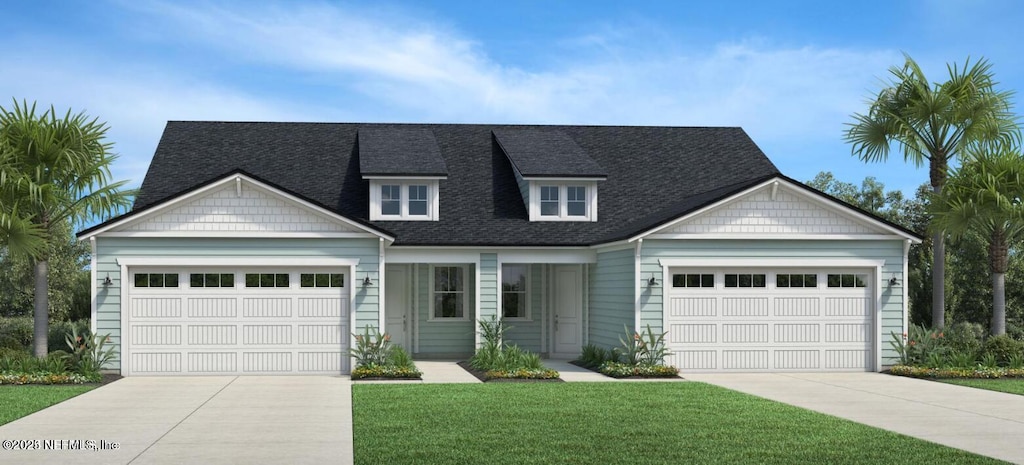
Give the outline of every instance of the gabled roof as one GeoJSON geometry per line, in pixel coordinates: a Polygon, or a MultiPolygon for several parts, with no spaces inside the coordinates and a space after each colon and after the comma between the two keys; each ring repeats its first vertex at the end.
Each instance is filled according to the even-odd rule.
{"type": "MultiPolygon", "coordinates": [[[[144,207],[135,206],[130,212],[84,230],[76,235],[81,240],[109,231],[116,231],[120,228],[140,223],[176,206],[186,203],[192,198],[198,197],[232,183],[240,190],[242,183],[250,184],[262,190],[272,193],[288,202],[314,212],[336,223],[346,225],[357,231],[361,231],[393,242],[394,236],[385,230],[362,220],[345,217],[312,200],[239,170],[234,170],[178,193],[155,202],[144,207]]],[[[232,233],[236,236],[245,235],[241,233],[232,233]]]]}
{"type": "Polygon", "coordinates": [[[500,128],[492,131],[498,143],[509,159],[515,169],[525,178],[606,178],[607,172],[586,153],[574,140],[561,130],[555,129],[522,129],[500,128]]]}
{"type": "Polygon", "coordinates": [[[360,173],[363,177],[388,176],[445,177],[448,173],[446,165],[432,131],[428,128],[416,127],[380,127],[372,126],[361,128],[358,132],[358,153],[360,173]]]}
{"type": "Polygon", "coordinates": [[[736,190],[780,173],[741,128],[418,124],[184,122],[168,122],[133,209],[143,210],[238,169],[341,215],[395,236],[395,245],[476,246],[588,246],[633,236],[736,190]],[[530,222],[509,160],[493,133],[559,132],[570,140],[608,175],[599,185],[598,222],[530,222]],[[448,179],[439,181],[440,221],[369,221],[369,182],[361,176],[359,134],[368,130],[391,131],[430,130],[448,170],[448,179]]]}

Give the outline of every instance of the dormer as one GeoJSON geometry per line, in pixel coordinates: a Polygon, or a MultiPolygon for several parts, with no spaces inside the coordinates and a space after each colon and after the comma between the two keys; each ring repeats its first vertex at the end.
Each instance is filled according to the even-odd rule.
{"type": "Polygon", "coordinates": [[[565,221],[596,222],[598,217],[598,183],[607,179],[607,173],[568,135],[557,129],[510,129],[493,130],[494,138],[511,163],[531,221],[565,221]]]}
{"type": "Polygon", "coordinates": [[[432,131],[425,128],[397,127],[360,128],[358,135],[358,149],[361,177],[369,181],[370,189],[370,221],[439,221],[439,181],[447,179],[447,167],[432,131]]]}

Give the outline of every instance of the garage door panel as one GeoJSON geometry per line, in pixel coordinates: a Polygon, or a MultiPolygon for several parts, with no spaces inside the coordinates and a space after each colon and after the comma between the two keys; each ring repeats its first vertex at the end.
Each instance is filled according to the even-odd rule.
{"type": "Polygon", "coordinates": [[[188,316],[191,318],[233,318],[237,316],[237,309],[238,299],[235,297],[214,297],[194,298],[188,298],[188,316]]]}
{"type": "Polygon", "coordinates": [[[747,317],[758,316],[768,316],[768,298],[746,297],[726,297],[722,298],[723,316],[747,317]]]}
{"type": "Polygon", "coordinates": [[[714,298],[670,298],[670,316],[675,317],[708,317],[717,315],[717,305],[718,299],[714,298]]]}
{"type": "Polygon", "coordinates": [[[327,345],[341,344],[343,336],[347,334],[345,325],[298,325],[298,344],[327,345]]]}
{"type": "Polygon", "coordinates": [[[342,316],[342,303],[340,299],[335,297],[328,297],[326,298],[302,298],[298,299],[298,316],[302,318],[325,318],[338,317],[342,316]]]}
{"type": "Polygon", "coordinates": [[[768,324],[721,324],[722,334],[722,343],[768,343],[768,324]]]}
{"type": "MultiPolygon", "coordinates": [[[[188,275],[199,271],[178,269],[180,287],[148,288],[129,287],[132,305],[128,311],[126,346],[129,374],[232,374],[343,373],[348,371],[349,309],[347,281],[341,287],[321,288],[301,288],[299,274],[311,272],[307,269],[291,269],[290,287],[272,288],[247,288],[240,277],[246,271],[235,270],[235,287],[192,287],[188,275]]],[[[159,273],[170,274],[176,270],[159,269],[159,273]]]]}
{"type": "MultiPolygon", "coordinates": [[[[723,276],[737,271],[697,269],[672,269],[672,274],[715,274],[714,287],[669,287],[666,319],[667,343],[673,363],[683,371],[755,371],[866,370],[874,365],[873,283],[864,269],[781,271],[762,269],[740,272],[766,275],[765,288],[725,287],[723,276]],[[845,280],[833,285],[825,276],[838,272],[842,277],[852,273],[866,278],[856,282],[860,287],[842,287],[845,280]],[[816,287],[787,287],[795,275],[816,275],[816,287]],[[778,272],[789,276],[776,280],[778,272]]],[[[675,278],[666,282],[681,282],[675,278]]]]}
{"type": "Polygon", "coordinates": [[[820,341],[820,325],[815,323],[805,324],[790,324],[774,324],[774,342],[783,343],[816,343],[820,341]]]}
{"type": "Polygon", "coordinates": [[[868,298],[854,297],[841,298],[831,297],[826,299],[826,316],[867,316],[870,307],[868,298]]]}
{"type": "Polygon", "coordinates": [[[136,320],[146,318],[178,318],[182,316],[181,307],[181,299],[177,297],[157,297],[153,298],[131,298],[131,317],[136,320]]]}
{"type": "Polygon", "coordinates": [[[774,299],[774,312],[775,316],[797,317],[818,316],[820,313],[820,306],[821,302],[819,297],[784,297],[774,299]]]}
{"type": "Polygon", "coordinates": [[[131,334],[132,340],[138,345],[181,345],[181,326],[176,324],[140,324],[131,326],[131,334]]]}
{"type": "Polygon", "coordinates": [[[774,367],[778,369],[790,369],[795,370],[816,369],[820,368],[820,350],[774,350],[774,367]]]}
{"type": "Polygon", "coordinates": [[[243,371],[248,373],[259,372],[288,372],[292,371],[292,363],[293,357],[291,352],[245,352],[243,355],[243,371]]]}
{"type": "Polygon", "coordinates": [[[290,317],[292,314],[292,298],[279,298],[257,297],[255,298],[243,298],[243,316],[249,318],[275,318],[290,317]]]}
{"type": "Polygon", "coordinates": [[[132,370],[135,372],[149,374],[175,374],[181,372],[181,362],[182,354],[179,352],[168,353],[158,352],[145,352],[141,353],[131,353],[131,366],[139,368],[132,370]]]}
{"type": "Polygon", "coordinates": [[[866,369],[870,364],[870,352],[865,350],[825,350],[826,368],[831,369],[866,369]]]}
{"type": "Polygon", "coordinates": [[[718,352],[714,350],[685,350],[673,352],[672,356],[673,360],[672,365],[684,370],[713,370],[717,368],[717,356],[718,352]]]}
{"type": "Polygon", "coordinates": [[[722,368],[728,370],[763,370],[768,368],[769,350],[724,350],[722,353],[722,368]]]}
{"type": "Polygon", "coordinates": [[[192,373],[214,373],[233,372],[238,371],[237,362],[237,354],[234,352],[188,352],[188,371],[192,373]]]}

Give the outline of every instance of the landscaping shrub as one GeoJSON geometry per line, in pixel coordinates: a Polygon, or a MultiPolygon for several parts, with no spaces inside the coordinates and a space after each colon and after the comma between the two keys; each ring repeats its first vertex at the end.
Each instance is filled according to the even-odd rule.
{"type": "Polygon", "coordinates": [[[87,320],[77,320],[75,321],[52,321],[49,326],[48,341],[48,352],[52,352],[67,349],[66,340],[67,335],[77,331],[77,334],[85,334],[90,332],[90,322],[87,320]]]}
{"type": "Polygon", "coordinates": [[[664,364],[664,359],[669,353],[664,341],[667,332],[656,335],[648,324],[644,333],[635,333],[626,328],[626,338],[619,337],[624,350],[625,362],[619,362],[619,355],[614,349],[608,352],[608,358],[600,363],[597,370],[603,374],[613,377],[639,376],[644,377],[669,377],[678,375],[679,369],[664,364]]]}
{"type": "Polygon", "coordinates": [[[990,336],[985,342],[982,349],[982,357],[992,355],[999,365],[1006,365],[1014,355],[1021,356],[1024,352],[1024,342],[1016,340],[1006,335],[990,336]]]}
{"type": "Polygon", "coordinates": [[[0,347],[12,349],[30,350],[33,338],[33,321],[31,317],[5,317],[0,319],[0,347]]]}
{"type": "Polygon", "coordinates": [[[475,370],[484,372],[485,379],[502,378],[545,379],[559,378],[558,372],[544,367],[539,355],[525,350],[514,344],[506,345],[502,340],[505,333],[510,328],[493,315],[489,320],[480,320],[480,334],[483,341],[477,351],[469,361],[469,365],[475,370]]]}
{"type": "Polygon", "coordinates": [[[969,352],[952,352],[947,359],[949,364],[953,367],[960,368],[970,368],[976,365],[976,358],[974,354],[969,352]]]}
{"type": "Polygon", "coordinates": [[[104,348],[110,339],[110,335],[92,335],[88,330],[80,331],[78,327],[72,326],[72,331],[65,338],[66,345],[71,351],[67,359],[72,371],[80,374],[88,379],[95,381],[101,381],[101,371],[115,356],[115,350],[113,346],[104,348]]]}
{"type": "Polygon", "coordinates": [[[898,365],[891,368],[890,372],[895,375],[919,378],[939,379],[944,378],[962,378],[985,379],[1008,378],[1024,378],[1024,369],[1019,369],[996,367],[977,366],[973,368],[934,368],[902,365],[898,365]]]}
{"type": "Polygon", "coordinates": [[[891,333],[890,344],[897,353],[899,357],[901,365],[909,365],[914,366],[926,364],[948,354],[951,348],[946,343],[944,331],[930,330],[920,325],[911,325],[908,333],[900,335],[895,332],[891,333]]]}
{"type": "Polygon", "coordinates": [[[386,333],[379,333],[374,327],[366,326],[362,335],[353,334],[357,345],[348,352],[356,360],[356,366],[351,372],[351,378],[355,380],[369,378],[418,379],[423,374],[416,367],[411,357],[402,347],[392,345],[390,335],[386,333]]]}
{"type": "Polygon", "coordinates": [[[958,322],[945,330],[944,335],[945,341],[951,352],[956,352],[968,354],[973,358],[977,358],[980,354],[984,338],[986,334],[986,329],[980,324],[968,322],[958,322]]]}

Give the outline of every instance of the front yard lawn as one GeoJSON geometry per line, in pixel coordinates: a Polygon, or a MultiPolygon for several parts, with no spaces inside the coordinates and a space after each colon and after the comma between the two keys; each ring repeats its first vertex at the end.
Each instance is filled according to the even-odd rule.
{"type": "Polygon", "coordinates": [[[1024,379],[944,379],[939,381],[946,383],[971,387],[1020,395],[1024,395],[1024,379]]]}
{"type": "Polygon", "coordinates": [[[356,464],[399,463],[486,463],[490,464],[559,463],[601,464],[722,463],[907,463],[908,458],[916,463],[1003,463],[992,459],[702,383],[624,383],[353,385],[354,452],[356,464]]]}
{"type": "Polygon", "coordinates": [[[69,385],[22,385],[18,386],[0,386],[0,426],[7,423],[86,392],[95,388],[97,386],[69,385]]]}

